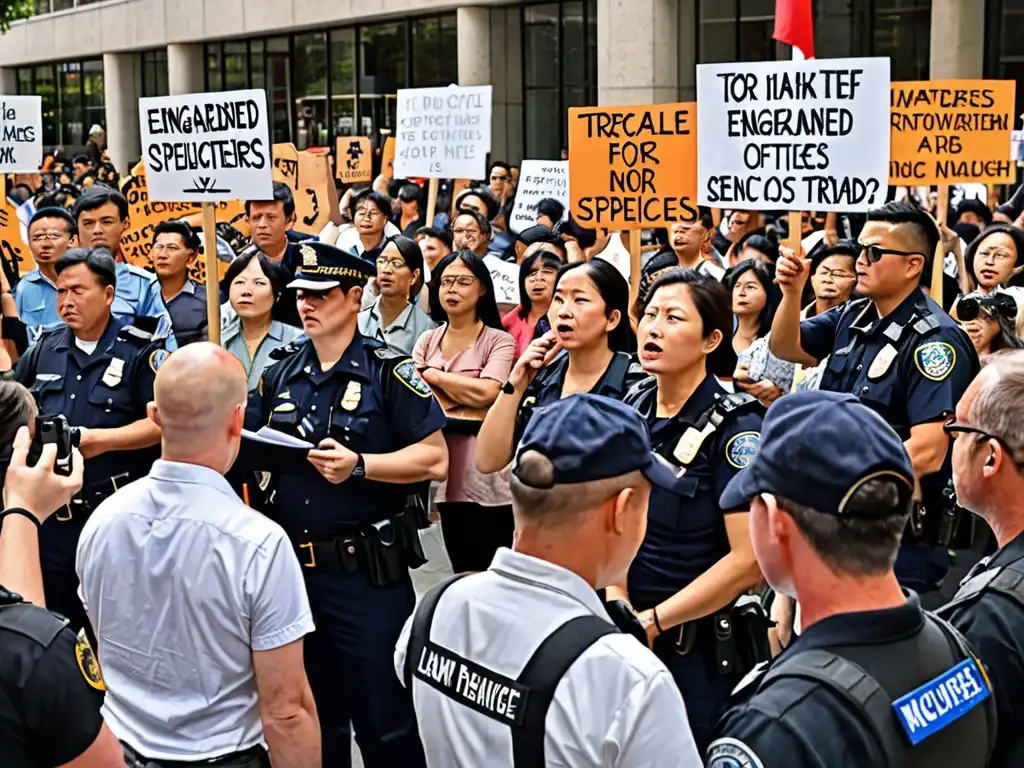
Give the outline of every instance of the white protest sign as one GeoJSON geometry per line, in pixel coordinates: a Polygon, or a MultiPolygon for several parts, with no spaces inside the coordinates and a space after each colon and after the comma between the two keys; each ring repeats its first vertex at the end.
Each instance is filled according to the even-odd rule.
{"type": "Polygon", "coordinates": [[[537,204],[545,198],[552,198],[559,201],[565,208],[563,219],[567,217],[570,205],[569,192],[569,170],[567,161],[523,160],[521,166],[514,206],[509,223],[510,231],[518,233],[536,224],[537,204]]]}
{"type": "Polygon", "coordinates": [[[605,248],[594,258],[599,258],[607,261],[617,268],[627,282],[630,280],[631,269],[630,256],[629,250],[622,241],[620,232],[615,232],[610,235],[609,240],[605,248]]]}
{"type": "Polygon", "coordinates": [[[890,140],[890,83],[888,58],[863,58],[698,65],[698,203],[705,206],[760,210],[863,211],[886,202],[890,140]]]}
{"type": "Polygon", "coordinates": [[[520,301],[519,294],[519,274],[520,268],[517,264],[505,261],[492,254],[488,254],[484,257],[484,262],[489,271],[494,285],[496,302],[500,305],[504,304],[519,305],[520,301]]]}
{"type": "Polygon", "coordinates": [[[487,174],[486,159],[491,147],[491,125],[492,89],[491,85],[463,87],[453,86],[437,88],[400,89],[397,94],[397,124],[394,178],[458,178],[481,179],[487,174]]]}
{"type": "Polygon", "coordinates": [[[41,96],[4,96],[0,102],[0,172],[20,172],[33,173],[38,172],[42,158],[42,133],[41,96]]]}
{"type": "Polygon", "coordinates": [[[205,202],[209,201],[273,199],[272,146],[269,142],[266,93],[261,89],[246,90],[139,99],[141,137],[149,198],[155,201],[205,202]]]}

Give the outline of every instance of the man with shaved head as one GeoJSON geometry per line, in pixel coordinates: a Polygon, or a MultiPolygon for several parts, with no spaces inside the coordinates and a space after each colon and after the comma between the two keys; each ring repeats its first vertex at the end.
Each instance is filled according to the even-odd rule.
{"type": "Polygon", "coordinates": [[[127,766],[147,766],[214,761],[221,768],[269,767],[268,747],[278,764],[303,768],[321,766],[320,730],[303,662],[303,637],[314,629],[298,560],[281,526],[242,504],[224,477],[238,455],[246,404],[247,377],[237,358],[213,344],[195,343],[168,357],[157,373],[149,416],[162,430],[162,455],[147,477],[128,485],[98,507],[82,532],[77,559],[82,599],[95,632],[107,690],[103,713],[109,726],[124,746],[127,766]]]}

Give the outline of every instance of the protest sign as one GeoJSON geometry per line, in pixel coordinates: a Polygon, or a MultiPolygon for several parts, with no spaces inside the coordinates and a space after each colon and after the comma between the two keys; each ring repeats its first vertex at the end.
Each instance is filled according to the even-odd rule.
{"type": "Polygon", "coordinates": [[[340,137],[336,138],[336,160],[337,164],[336,177],[341,182],[350,184],[355,183],[372,181],[372,164],[373,158],[370,139],[366,137],[340,137]]]}
{"type": "Polygon", "coordinates": [[[537,204],[543,199],[550,198],[558,200],[565,208],[566,216],[569,209],[569,170],[567,161],[556,161],[524,160],[516,193],[515,202],[509,223],[511,231],[517,233],[536,224],[537,204]]]}
{"type": "Polygon", "coordinates": [[[388,136],[385,140],[382,151],[381,174],[390,180],[394,178],[395,142],[394,136],[388,136]]]}
{"type": "Polygon", "coordinates": [[[280,181],[286,183],[294,193],[298,185],[298,151],[293,143],[279,143],[272,146],[272,175],[273,181],[280,181]]]}
{"type": "Polygon", "coordinates": [[[490,273],[494,287],[496,302],[500,305],[520,305],[518,280],[519,276],[519,268],[517,264],[505,261],[492,254],[485,255],[484,261],[490,273]]]}
{"type": "Polygon", "coordinates": [[[671,226],[678,222],[694,222],[697,218],[696,188],[697,170],[696,103],[682,103],[646,106],[573,108],[569,110],[569,189],[572,215],[583,227],[621,230],[671,226]]]}
{"type": "Polygon", "coordinates": [[[883,203],[887,195],[889,151],[889,61],[886,57],[698,65],[697,69],[699,157],[699,203],[705,206],[762,210],[863,211],[883,203]]]}
{"type": "MultiPolygon", "coordinates": [[[[335,189],[327,154],[304,151],[298,154],[298,188],[295,192],[296,214],[295,231],[307,234],[317,234],[330,222],[332,211],[330,201],[331,192],[335,189]]],[[[335,195],[335,209],[337,209],[337,200],[335,195]]]]}
{"type": "Polygon", "coordinates": [[[894,82],[891,87],[891,153],[889,169],[889,185],[907,185],[954,184],[962,182],[1011,183],[1016,180],[1014,164],[1006,155],[1006,146],[1010,143],[1014,120],[1015,82],[990,80],[939,80],[923,82],[894,82]]]}
{"type": "Polygon", "coordinates": [[[146,164],[150,198],[159,201],[203,202],[245,199],[272,199],[271,153],[269,144],[266,93],[260,89],[139,99],[141,139],[146,164]]]}
{"type": "Polygon", "coordinates": [[[33,173],[38,171],[42,157],[42,129],[41,96],[3,96],[0,100],[0,173],[16,172],[33,173]]]}
{"type": "Polygon", "coordinates": [[[0,258],[13,268],[12,272],[22,277],[36,267],[29,248],[22,236],[22,231],[15,207],[6,194],[0,204],[0,258]]]}
{"type": "Polygon", "coordinates": [[[491,85],[462,87],[452,85],[446,88],[400,89],[397,94],[397,143],[393,173],[399,178],[483,178],[487,172],[486,157],[491,147],[491,119],[492,89],[491,85]]]}

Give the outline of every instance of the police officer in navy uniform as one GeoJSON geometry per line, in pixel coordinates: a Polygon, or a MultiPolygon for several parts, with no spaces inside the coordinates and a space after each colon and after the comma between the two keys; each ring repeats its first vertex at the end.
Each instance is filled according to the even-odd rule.
{"type": "Polygon", "coordinates": [[[984,768],[996,736],[995,710],[987,673],[962,636],[947,623],[923,611],[915,594],[902,591],[892,567],[911,508],[915,473],[901,439],[880,416],[849,394],[805,390],[777,400],[766,413],[759,452],[729,483],[720,502],[725,510],[750,505],[751,542],[768,583],[798,601],[802,614],[802,634],[764,669],[754,671],[737,688],[730,707],[717,725],[706,757],[709,768],[847,768],[876,766],[984,768]]]}
{"type": "MultiPolygon", "coordinates": [[[[709,743],[711,730],[730,692],[745,671],[738,655],[739,630],[733,631],[731,610],[737,598],[760,582],[761,576],[750,545],[747,506],[720,507],[719,497],[732,477],[751,460],[759,445],[763,408],[753,397],[742,393],[729,395],[716,381],[715,375],[730,376],[737,361],[732,345],[732,317],[729,294],[719,281],[692,270],[674,269],[662,274],[647,292],[638,328],[639,359],[646,372],[654,375],[634,387],[625,398],[646,420],[654,449],[672,468],[677,478],[671,492],[655,486],[648,505],[646,536],[629,570],[626,590],[609,588],[608,599],[626,599],[638,613],[652,647],[672,673],[684,699],[691,728],[701,754],[709,743]]],[[[767,627],[763,627],[764,643],[767,649],[767,627]]]]}
{"type": "Polygon", "coordinates": [[[953,437],[952,459],[954,480],[959,502],[990,524],[1000,548],[973,569],[950,604],[939,610],[939,615],[948,618],[976,648],[993,677],[999,720],[999,734],[990,764],[991,768],[1015,768],[1024,764],[1024,708],[1020,705],[1024,685],[1024,478],[1020,467],[1024,459],[1024,434],[1019,427],[1024,405],[1024,352],[1016,351],[1003,354],[989,362],[958,404],[955,419],[945,427],[953,437]]]}
{"type": "Polygon", "coordinates": [[[246,425],[253,430],[265,425],[318,446],[307,457],[272,476],[269,514],[289,533],[306,574],[306,583],[317,629],[306,641],[306,662],[321,724],[324,765],[350,765],[350,722],[367,768],[424,766],[410,695],[394,676],[391,653],[416,600],[408,571],[425,561],[419,548],[416,516],[405,508],[413,484],[446,478],[447,450],[441,431],[447,422],[428,385],[417,375],[411,359],[394,356],[384,344],[360,335],[356,326],[363,288],[375,266],[330,245],[314,242],[300,246],[301,263],[293,281],[306,340],[283,348],[250,396],[246,425]]]}
{"type": "Polygon", "coordinates": [[[930,217],[910,202],[893,202],[871,212],[859,238],[861,253],[857,261],[857,292],[864,297],[800,323],[801,295],[809,273],[809,260],[800,260],[784,249],[776,268],[783,299],[772,325],[771,351],[780,358],[811,367],[828,358],[820,389],[854,394],[891,424],[906,445],[920,486],[920,504],[915,506],[895,569],[902,584],[922,594],[936,590],[949,568],[948,547],[955,529],[956,510],[947,486],[951,477],[948,438],[941,427],[980,368],[976,353],[968,337],[937,303],[923,293],[919,283],[939,244],[939,232],[930,217]]]}
{"type": "Polygon", "coordinates": [[[160,444],[160,429],[147,418],[147,405],[152,398],[155,372],[167,354],[163,340],[113,317],[110,310],[115,297],[116,266],[111,254],[104,249],[70,249],[56,263],[59,312],[67,327],[45,334],[16,365],[15,377],[32,392],[40,415],[63,415],[71,427],[81,428],[80,449],[86,461],[84,487],[66,508],[57,511],[40,529],[40,549],[48,608],[68,618],[76,630],[88,625],[78,594],[75,558],[79,535],[90,512],[120,487],[148,472],[156,453],[147,449],[160,444]]]}

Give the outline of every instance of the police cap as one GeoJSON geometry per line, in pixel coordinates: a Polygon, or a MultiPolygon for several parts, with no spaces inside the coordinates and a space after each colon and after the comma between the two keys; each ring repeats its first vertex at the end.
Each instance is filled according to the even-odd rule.
{"type": "Polygon", "coordinates": [[[355,255],[331,245],[315,241],[306,241],[299,246],[300,260],[295,273],[295,279],[288,284],[288,288],[316,291],[325,291],[341,286],[361,285],[376,275],[375,265],[355,255]]]}

